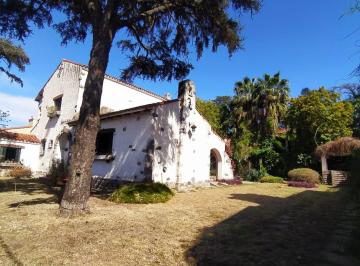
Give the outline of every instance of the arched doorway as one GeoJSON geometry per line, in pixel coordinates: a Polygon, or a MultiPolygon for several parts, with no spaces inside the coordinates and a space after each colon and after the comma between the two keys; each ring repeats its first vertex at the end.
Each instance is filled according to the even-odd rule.
{"type": "Polygon", "coordinates": [[[222,160],[220,152],[216,149],[211,149],[210,152],[210,179],[213,180],[218,180],[222,178],[222,160]]]}

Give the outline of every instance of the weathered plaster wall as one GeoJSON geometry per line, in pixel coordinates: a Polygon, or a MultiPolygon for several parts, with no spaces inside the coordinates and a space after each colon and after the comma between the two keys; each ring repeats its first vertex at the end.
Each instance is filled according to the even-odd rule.
{"type": "Polygon", "coordinates": [[[39,167],[39,161],[37,155],[39,154],[40,150],[40,144],[36,143],[24,142],[17,141],[4,139],[0,139],[0,144],[10,144],[24,147],[21,149],[20,156],[20,162],[25,166],[29,168],[34,172],[38,171],[39,167]]]}
{"type": "Polygon", "coordinates": [[[58,148],[57,137],[59,136],[67,122],[72,119],[76,111],[79,85],[79,78],[81,67],[77,65],[65,62],[63,62],[50,78],[44,88],[41,102],[39,104],[39,115],[37,121],[34,121],[34,127],[32,131],[40,140],[45,139],[47,140],[43,156],[39,156],[39,171],[47,172],[51,164],[52,160],[56,155],[56,151],[58,148]],[[54,102],[53,99],[62,94],[62,102],[60,115],[52,118],[49,118],[47,114],[47,106],[53,106],[54,102]],[[52,142],[52,146],[50,146],[50,142],[52,142]]]}
{"type": "Polygon", "coordinates": [[[171,186],[175,186],[177,175],[177,160],[178,156],[179,134],[180,127],[179,126],[179,101],[174,102],[163,105],[159,105],[154,111],[158,116],[153,119],[154,127],[154,132],[155,146],[153,166],[153,180],[156,182],[167,183],[171,186]]]}
{"type": "MultiPolygon", "coordinates": [[[[39,156],[40,166],[39,170],[43,172],[48,171],[54,158],[57,159],[68,159],[69,145],[65,143],[59,143],[59,139],[64,129],[68,129],[66,123],[74,118],[75,114],[80,110],[85,83],[88,72],[83,66],[66,61],[62,62],[50,78],[44,87],[42,98],[39,104],[39,113],[38,117],[34,122],[34,127],[31,132],[41,140],[46,138],[46,145],[43,156],[39,156]],[[47,115],[47,106],[53,106],[55,97],[62,95],[62,103],[60,115],[50,118],[47,115]]],[[[116,110],[120,110],[156,102],[160,102],[161,98],[130,85],[124,83],[118,82],[114,79],[107,77],[104,81],[101,103],[101,107],[107,107],[116,110]]]]}
{"type": "MultiPolygon", "coordinates": [[[[130,87],[128,87],[132,85],[127,85],[120,83],[108,78],[104,78],[103,89],[101,101],[101,107],[106,107],[110,108],[115,111],[126,109],[142,105],[150,104],[151,103],[160,102],[162,99],[154,95],[144,92],[138,90],[130,87]]],[[[78,98],[77,111],[79,111],[81,106],[82,100],[82,96],[84,89],[85,82],[87,75],[87,71],[83,69],[81,73],[80,88],[80,97],[78,98]]]]}
{"type": "Polygon", "coordinates": [[[145,177],[145,173],[144,169],[146,150],[149,142],[153,140],[153,127],[152,120],[153,118],[149,112],[143,112],[119,117],[102,121],[101,126],[102,129],[112,128],[115,129],[113,137],[113,155],[115,155],[115,160],[108,162],[104,160],[95,159],[92,170],[94,175],[125,181],[142,181],[145,177]]]}
{"type": "Polygon", "coordinates": [[[178,185],[202,186],[209,184],[210,162],[210,149],[216,149],[221,157],[221,166],[219,179],[229,179],[233,178],[230,161],[225,152],[225,142],[211,130],[210,126],[207,122],[196,110],[192,110],[189,116],[192,120],[187,119],[185,124],[197,126],[194,132],[189,125],[183,134],[180,136],[180,101],[175,101],[163,105],[159,105],[150,111],[132,114],[116,117],[110,120],[103,120],[101,124],[101,129],[114,128],[115,130],[113,141],[113,153],[115,157],[114,161],[107,162],[104,160],[95,160],[93,166],[93,175],[125,181],[141,181],[145,178],[144,167],[146,163],[146,153],[149,143],[154,139],[154,150],[152,159],[152,181],[166,183],[172,187],[178,185]],[[182,138],[181,153],[179,153],[179,149],[180,137],[182,138]]]}

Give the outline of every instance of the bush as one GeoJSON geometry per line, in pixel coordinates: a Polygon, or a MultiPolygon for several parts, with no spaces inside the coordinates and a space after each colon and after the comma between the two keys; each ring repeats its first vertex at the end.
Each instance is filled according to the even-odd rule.
{"type": "Polygon", "coordinates": [[[266,169],[262,167],[261,166],[260,170],[254,169],[250,169],[248,173],[245,175],[244,179],[248,181],[252,181],[257,182],[264,176],[267,175],[266,169]]]}
{"type": "Polygon", "coordinates": [[[117,203],[137,203],[141,204],[154,203],[166,202],[172,198],[174,194],[171,189],[164,184],[158,183],[139,183],[135,184],[125,185],[113,192],[109,199],[110,200],[117,203]]]}
{"type": "Polygon", "coordinates": [[[298,169],[294,169],[288,172],[288,176],[291,182],[292,181],[302,182],[315,183],[313,184],[321,182],[320,181],[320,177],[319,173],[309,168],[296,168],[298,169]]]}
{"type": "Polygon", "coordinates": [[[265,175],[267,176],[263,176],[260,180],[261,183],[283,183],[283,179],[281,177],[269,175],[265,175]]]}
{"type": "Polygon", "coordinates": [[[25,167],[17,166],[19,167],[15,167],[9,170],[9,176],[16,178],[30,177],[32,176],[32,172],[31,169],[25,167]]]}
{"type": "Polygon", "coordinates": [[[311,188],[315,188],[317,186],[313,183],[308,182],[294,181],[289,181],[288,184],[288,186],[295,187],[311,188]]]}

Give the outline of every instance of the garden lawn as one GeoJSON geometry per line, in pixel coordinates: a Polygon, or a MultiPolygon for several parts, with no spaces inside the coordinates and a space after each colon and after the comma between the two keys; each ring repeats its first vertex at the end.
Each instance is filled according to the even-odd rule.
{"type": "Polygon", "coordinates": [[[99,265],[179,265],[198,264],[202,265],[217,264],[252,265],[299,265],[310,264],[317,261],[325,262],[317,255],[328,239],[339,218],[347,200],[344,192],[323,186],[310,190],[289,187],[283,184],[248,184],[201,190],[185,193],[177,193],[169,202],[156,204],[118,204],[96,197],[90,198],[91,214],[75,219],[57,218],[58,208],[56,196],[42,184],[35,180],[18,180],[15,193],[15,179],[1,179],[0,184],[0,265],[78,264],[99,265]]]}

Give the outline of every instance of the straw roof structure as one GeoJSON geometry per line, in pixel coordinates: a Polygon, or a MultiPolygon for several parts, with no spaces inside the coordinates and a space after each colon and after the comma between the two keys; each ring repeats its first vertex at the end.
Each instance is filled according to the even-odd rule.
{"type": "Polygon", "coordinates": [[[351,154],[355,149],[360,149],[360,140],[352,137],[343,137],[336,140],[328,142],[324,144],[317,147],[315,151],[315,154],[320,157],[323,156],[339,156],[339,157],[343,156],[347,156],[351,154]]]}

